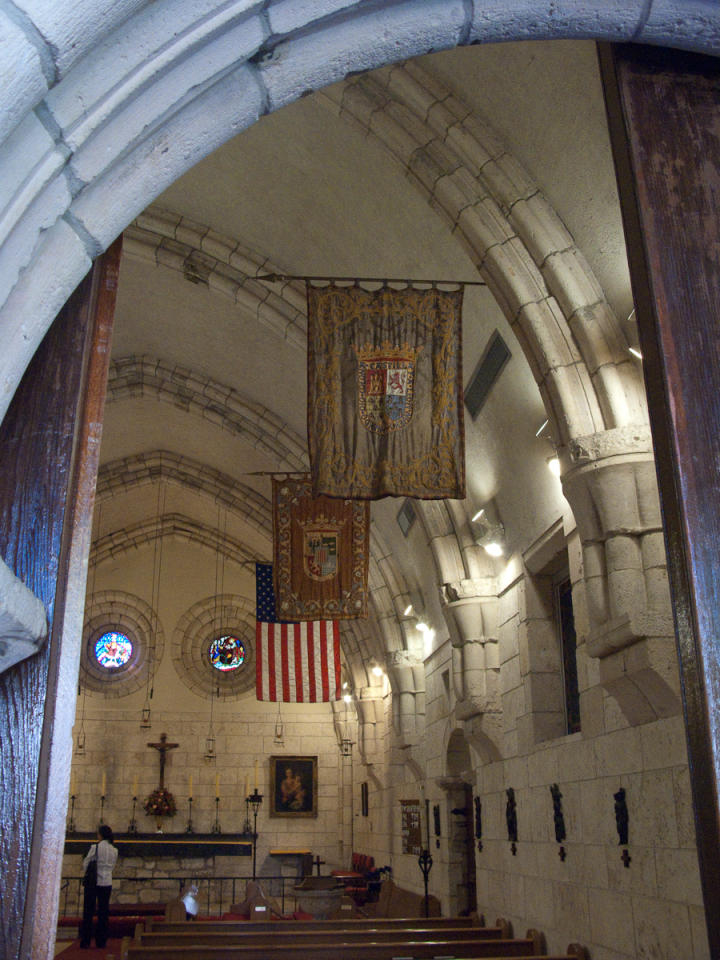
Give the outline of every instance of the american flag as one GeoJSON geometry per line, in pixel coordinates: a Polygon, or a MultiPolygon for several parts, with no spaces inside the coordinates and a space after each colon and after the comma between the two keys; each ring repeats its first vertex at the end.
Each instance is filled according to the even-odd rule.
{"type": "Polygon", "coordinates": [[[341,695],[340,639],[338,622],[329,620],[292,623],[278,622],[276,614],[272,564],[256,564],[256,695],[258,700],[289,702],[319,702],[339,700],[341,695]]]}

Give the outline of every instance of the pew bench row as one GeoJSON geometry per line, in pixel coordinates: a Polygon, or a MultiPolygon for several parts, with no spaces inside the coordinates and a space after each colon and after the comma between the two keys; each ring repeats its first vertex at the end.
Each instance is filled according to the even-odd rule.
{"type": "Polygon", "coordinates": [[[404,922],[382,923],[378,921],[246,922],[159,923],[151,920],[146,926],[139,925],[134,940],[124,939],[122,947],[122,960],[263,960],[423,960],[498,960],[502,958],[564,960],[568,957],[586,958],[585,950],[573,944],[563,958],[551,957],[543,952],[543,937],[533,930],[523,938],[511,938],[509,924],[499,921],[492,927],[479,926],[471,921],[444,917],[442,922],[413,919],[404,922]]]}

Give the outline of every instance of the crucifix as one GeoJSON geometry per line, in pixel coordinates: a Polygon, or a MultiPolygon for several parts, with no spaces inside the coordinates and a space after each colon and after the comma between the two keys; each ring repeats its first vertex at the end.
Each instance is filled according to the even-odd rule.
{"type": "Polygon", "coordinates": [[[164,774],[166,758],[166,755],[169,750],[179,747],[179,743],[167,743],[167,733],[162,733],[160,737],[160,742],[156,743],[147,743],[147,746],[158,750],[160,757],[160,775],[159,784],[160,788],[164,788],[164,774]]]}

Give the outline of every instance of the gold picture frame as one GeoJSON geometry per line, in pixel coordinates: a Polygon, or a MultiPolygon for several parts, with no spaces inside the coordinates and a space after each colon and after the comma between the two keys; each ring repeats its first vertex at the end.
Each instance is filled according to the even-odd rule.
{"type": "Polygon", "coordinates": [[[317,756],[270,756],[270,817],[317,817],[317,756]]]}

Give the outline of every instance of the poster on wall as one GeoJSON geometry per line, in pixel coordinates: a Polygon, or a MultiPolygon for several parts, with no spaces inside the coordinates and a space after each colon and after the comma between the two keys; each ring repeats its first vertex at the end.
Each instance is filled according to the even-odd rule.
{"type": "Polygon", "coordinates": [[[317,756],[271,756],[270,761],[270,778],[271,782],[270,817],[317,817],[317,756]]]}
{"type": "Polygon", "coordinates": [[[420,800],[401,800],[401,826],[402,852],[417,855],[422,854],[422,842],[420,804],[420,800]]]}

